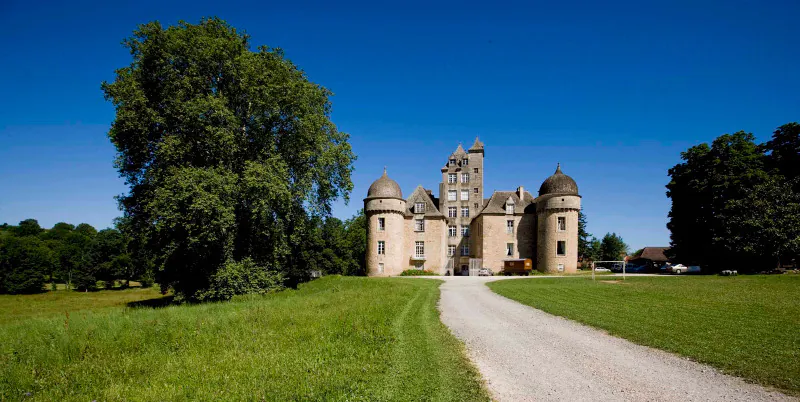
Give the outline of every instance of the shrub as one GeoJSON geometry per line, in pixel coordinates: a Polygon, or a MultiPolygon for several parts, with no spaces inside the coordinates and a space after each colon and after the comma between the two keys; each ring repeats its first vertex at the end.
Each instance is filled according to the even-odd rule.
{"type": "Polygon", "coordinates": [[[401,276],[437,276],[440,275],[432,271],[426,270],[412,269],[411,269],[403,271],[400,275],[401,276]]]}
{"type": "Polygon", "coordinates": [[[212,276],[208,289],[199,291],[195,295],[195,299],[201,301],[230,300],[234,295],[253,294],[263,294],[283,289],[284,278],[282,274],[259,265],[249,258],[239,261],[228,261],[212,276]]]}

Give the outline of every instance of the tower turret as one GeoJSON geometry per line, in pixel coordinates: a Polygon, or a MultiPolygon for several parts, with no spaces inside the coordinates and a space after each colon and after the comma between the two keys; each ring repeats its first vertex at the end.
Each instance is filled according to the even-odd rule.
{"type": "Polygon", "coordinates": [[[559,164],[554,174],[545,180],[540,187],[539,196],[536,200],[537,224],[537,270],[545,272],[562,272],[573,273],[577,271],[578,216],[581,206],[581,200],[575,180],[562,172],[559,164]]]}
{"type": "Polygon", "coordinates": [[[406,202],[402,196],[402,192],[399,185],[387,175],[385,167],[383,175],[369,187],[367,196],[364,200],[364,209],[367,222],[367,244],[366,267],[368,276],[388,276],[401,274],[403,268],[402,261],[404,237],[404,215],[406,207],[406,202]]]}

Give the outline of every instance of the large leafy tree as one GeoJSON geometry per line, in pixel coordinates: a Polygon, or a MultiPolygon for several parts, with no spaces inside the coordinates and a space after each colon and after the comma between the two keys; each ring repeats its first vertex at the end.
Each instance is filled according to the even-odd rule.
{"type": "Polygon", "coordinates": [[[141,25],[124,43],[133,57],[130,65],[117,70],[115,82],[101,85],[106,97],[116,108],[116,117],[108,135],[119,153],[115,165],[131,190],[119,198],[133,243],[144,245],[163,285],[172,286],[181,296],[192,298],[225,292],[204,292],[216,272],[224,265],[250,258],[243,266],[282,272],[292,284],[303,279],[307,271],[303,244],[312,237],[314,217],[329,216],[333,199],[347,197],[352,188],[350,177],[354,156],[345,133],[339,132],[330,119],[330,91],[309,81],[304,73],[284,57],[282,50],[263,46],[252,52],[249,37],[219,19],[211,18],[194,25],[183,22],[166,29],[156,22],[141,25]]]}
{"type": "Polygon", "coordinates": [[[707,265],[722,265],[735,261],[739,258],[736,248],[732,248],[726,240],[729,236],[728,227],[729,223],[724,218],[730,201],[743,198],[754,185],[766,179],[767,174],[764,168],[765,159],[752,133],[739,132],[723,135],[715,139],[710,146],[706,144],[695,145],[680,155],[683,161],[669,170],[670,181],[667,186],[667,196],[672,199],[672,207],[669,213],[669,221],[667,225],[671,232],[671,255],[683,263],[707,265]]]}
{"type": "Polygon", "coordinates": [[[604,261],[614,261],[621,260],[628,253],[628,245],[623,241],[622,237],[614,233],[607,233],[600,242],[599,249],[600,259],[604,261]]]}

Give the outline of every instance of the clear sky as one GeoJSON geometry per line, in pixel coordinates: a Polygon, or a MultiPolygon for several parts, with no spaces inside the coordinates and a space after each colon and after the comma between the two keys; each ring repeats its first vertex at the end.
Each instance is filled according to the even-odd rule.
{"type": "Polygon", "coordinates": [[[357,156],[350,204],[336,203],[333,215],[345,219],[358,210],[371,182],[380,176],[384,164],[407,196],[419,184],[438,192],[440,169],[460,141],[468,147],[477,135],[486,143],[485,190],[512,190],[521,185],[535,194],[541,182],[553,172],[557,163],[578,182],[590,233],[617,232],[633,247],[668,245],[669,235],[665,225],[670,204],[665,195],[667,169],[679,161],[679,152],[729,131],[748,130],[763,142],[779,124],[800,120],[800,23],[800,1],[548,2],[382,2],[346,3],[256,2],[241,5],[231,1],[76,1],[47,4],[28,1],[0,1],[0,76],[4,78],[0,99],[0,222],[16,223],[31,216],[47,228],[60,221],[106,227],[120,214],[113,197],[127,190],[112,165],[115,151],[105,135],[115,111],[102,97],[100,82],[114,79],[114,69],[127,65],[131,57],[119,43],[140,23],[158,19],[164,24],[216,15],[252,35],[252,44],[279,47],[316,82],[333,90],[333,121],[350,136],[357,156]]]}

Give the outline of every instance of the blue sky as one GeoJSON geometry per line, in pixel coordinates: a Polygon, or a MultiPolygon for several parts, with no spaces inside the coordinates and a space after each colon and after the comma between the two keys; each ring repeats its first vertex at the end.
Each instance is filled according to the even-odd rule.
{"type": "Polygon", "coordinates": [[[439,169],[460,141],[469,146],[477,135],[486,143],[485,186],[487,193],[524,186],[534,193],[558,163],[578,182],[591,233],[617,232],[633,247],[669,244],[665,225],[670,204],[665,195],[667,169],[679,161],[679,152],[727,132],[747,130],[763,141],[781,124],[800,120],[800,51],[799,1],[748,2],[537,2],[497,3],[365,2],[274,3],[76,1],[49,5],[9,0],[0,3],[0,73],[5,80],[0,99],[0,222],[14,223],[32,216],[47,228],[60,221],[106,227],[120,214],[113,197],[127,190],[112,166],[115,151],[105,136],[115,109],[101,97],[100,82],[114,79],[114,69],[127,65],[131,57],[119,43],[140,23],[157,19],[165,24],[215,15],[250,33],[253,44],[282,47],[288,57],[306,71],[310,79],[333,90],[333,122],[350,135],[357,158],[353,179],[355,187],[349,205],[337,201],[333,215],[346,219],[361,207],[368,185],[381,174],[383,165],[408,195],[418,183],[438,193],[439,169]]]}

